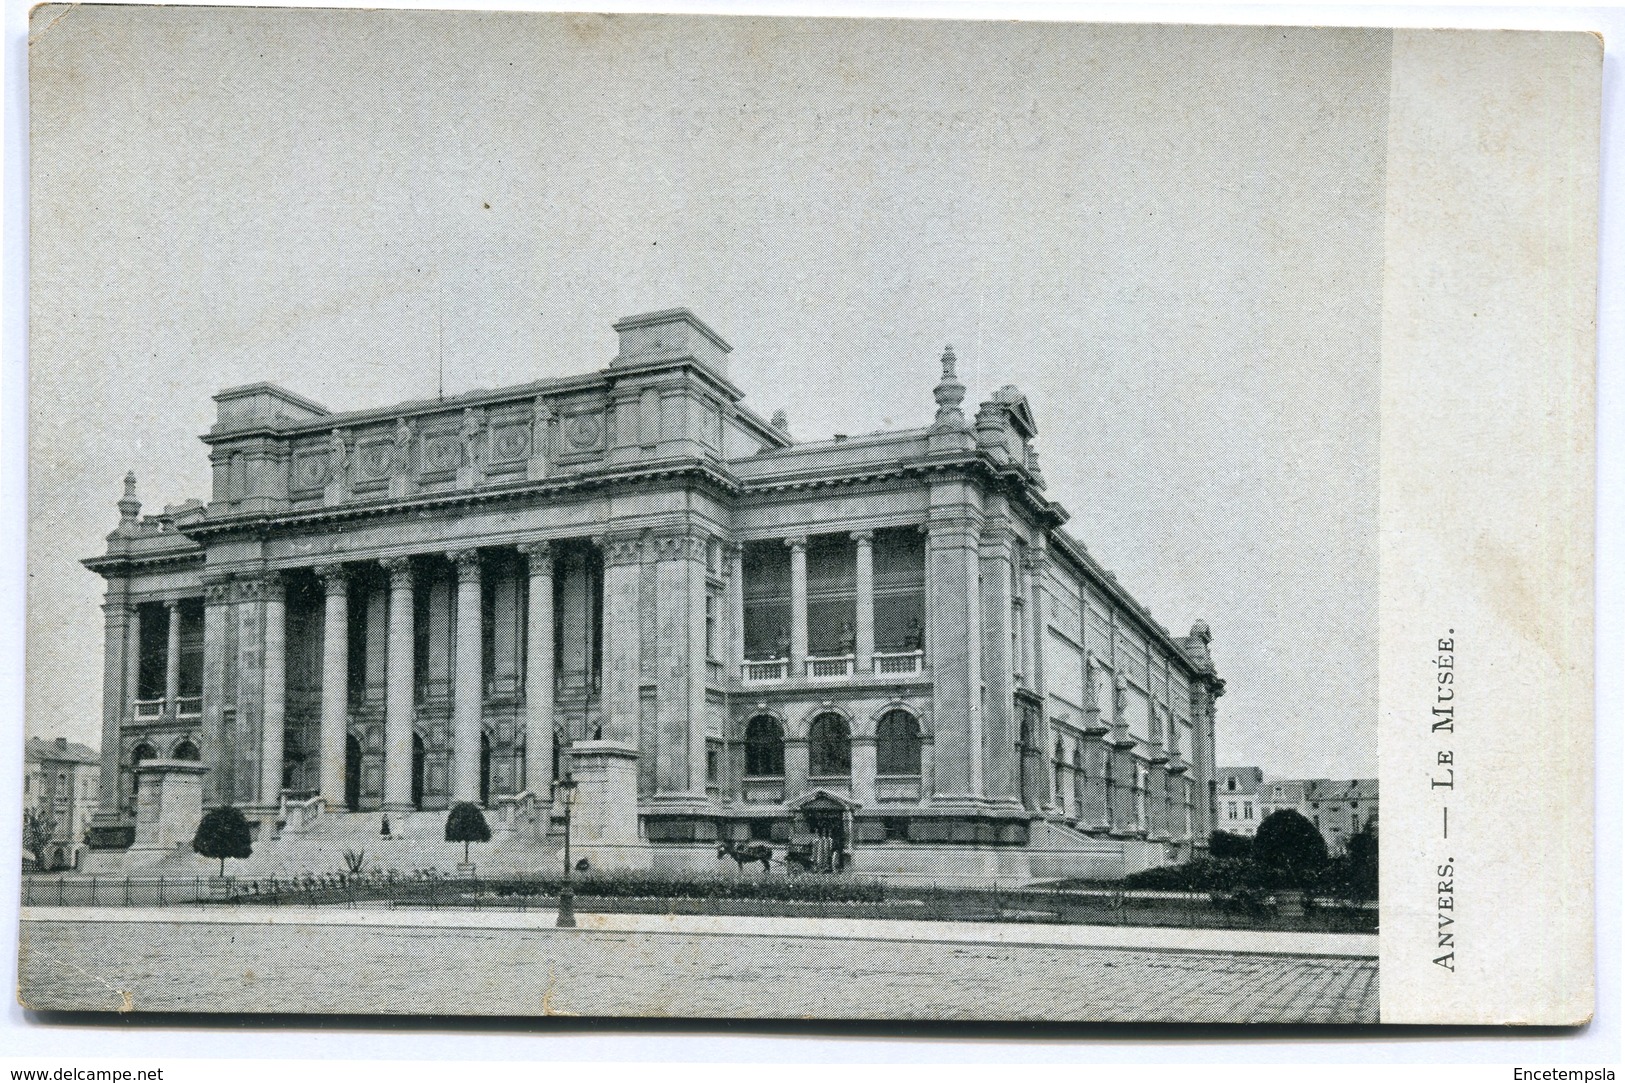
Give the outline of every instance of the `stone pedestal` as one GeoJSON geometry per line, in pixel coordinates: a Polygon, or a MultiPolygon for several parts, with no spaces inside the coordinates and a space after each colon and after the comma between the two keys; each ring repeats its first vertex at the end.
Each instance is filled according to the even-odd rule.
{"type": "Polygon", "coordinates": [[[653,855],[638,833],[638,752],[634,746],[612,741],[576,741],[565,752],[565,767],[577,787],[571,812],[570,842],[572,862],[587,857],[593,870],[648,868],[653,855]]]}
{"type": "Polygon", "coordinates": [[[200,762],[148,758],[134,768],[139,781],[135,836],[130,851],[167,851],[189,846],[202,817],[203,803],[203,777],[208,768],[200,762]]]}

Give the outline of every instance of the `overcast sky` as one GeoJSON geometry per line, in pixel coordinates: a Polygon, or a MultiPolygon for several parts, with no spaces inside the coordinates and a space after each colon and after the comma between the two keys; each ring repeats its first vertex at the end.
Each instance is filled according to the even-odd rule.
{"type": "Polygon", "coordinates": [[[1070,528],[1175,634],[1206,618],[1229,690],[1220,704],[1219,759],[1281,775],[1375,775],[1377,415],[1389,34],[1379,31],[1090,26],[84,6],[36,12],[33,49],[29,734],[99,741],[102,583],[76,561],[103,549],[125,470],[135,470],[147,511],[208,494],[207,428],[215,389],[265,379],[342,411],[436,394],[439,356],[447,393],[598,369],[614,355],[613,320],[632,313],[687,305],[733,343],[732,375],[761,414],[784,406],[800,439],[928,423],[942,346],[955,345],[972,406],[1007,382],[1029,394],[1050,494],[1072,512],[1070,528]]]}

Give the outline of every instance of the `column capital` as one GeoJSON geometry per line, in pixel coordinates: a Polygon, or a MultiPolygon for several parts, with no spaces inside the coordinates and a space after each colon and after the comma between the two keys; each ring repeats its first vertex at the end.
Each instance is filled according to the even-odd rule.
{"type": "Polygon", "coordinates": [[[236,601],[256,601],[268,597],[272,592],[273,584],[281,582],[274,578],[274,573],[264,573],[234,579],[232,594],[236,601]]]}
{"type": "Polygon", "coordinates": [[[229,603],[232,599],[232,582],[230,577],[219,577],[204,580],[204,593],[205,603],[209,605],[221,605],[229,603]]]}
{"type": "Polygon", "coordinates": [[[379,563],[389,575],[392,589],[410,589],[413,583],[413,576],[411,558],[406,556],[398,556],[379,559],[379,563]]]}
{"type": "Polygon", "coordinates": [[[178,611],[182,600],[174,598],[170,599],[166,599],[163,603],[166,609],[172,614],[178,611]]]}
{"type": "Polygon", "coordinates": [[[536,540],[519,544],[515,547],[529,561],[529,571],[531,575],[552,574],[553,554],[552,543],[548,540],[536,540]]]}
{"type": "Polygon", "coordinates": [[[721,541],[722,550],[725,556],[731,559],[737,557],[742,556],[744,546],[743,542],[733,539],[725,539],[721,541]]]}
{"type": "Polygon", "coordinates": [[[656,535],[651,539],[654,558],[660,560],[704,559],[707,537],[697,532],[683,530],[674,532],[656,535]]]}
{"type": "Polygon", "coordinates": [[[315,564],[311,570],[323,583],[328,594],[341,593],[346,591],[349,578],[351,573],[347,565],[342,563],[315,564]]]}
{"type": "Polygon", "coordinates": [[[872,529],[852,530],[849,535],[853,540],[861,544],[866,543],[872,543],[874,536],[874,532],[872,529]]]}
{"type": "Polygon", "coordinates": [[[458,574],[459,581],[469,581],[477,578],[481,567],[481,560],[479,550],[470,548],[446,551],[445,558],[454,565],[458,574]]]}
{"type": "Polygon", "coordinates": [[[808,543],[808,537],[804,534],[787,537],[783,540],[783,544],[793,551],[805,551],[808,543]]]}
{"type": "Polygon", "coordinates": [[[642,559],[643,543],[641,535],[628,534],[626,535],[605,535],[597,539],[597,543],[603,554],[606,565],[622,565],[639,563],[642,559]]]}

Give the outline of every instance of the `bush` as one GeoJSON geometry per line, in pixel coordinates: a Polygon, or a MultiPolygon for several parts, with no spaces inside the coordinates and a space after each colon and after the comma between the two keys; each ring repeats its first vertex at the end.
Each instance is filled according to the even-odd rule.
{"type": "Polygon", "coordinates": [[[1284,887],[1311,886],[1317,882],[1327,864],[1327,852],[1324,839],[1310,821],[1294,810],[1278,810],[1262,820],[1253,845],[1253,855],[1259,865],[1268,870],[1277,884],[1284,887]]]}
{"type": "Polygon", "coordinates": [[[252,854],[252,835],[250,826],[240,810],[231,805],[210,810],[203,817],[196,831],[192,845],[194,851],[202,856],[220,859],[220,875],[224,877],[224,862],[226,858],[246,859],[252,854]]]}
{"type": "Polygon", "coordinates": [[[1153,890],[1186,891],[1209,891],[1267,887],[1269,878],[1266,871],[1253,861],[1244,859],[1224,859],[1201,858],[1184,864],[1158,867],[1131,874],[1122,880],[1123,887],[1153,890]]]}
{"type": "Polygon", "coordinates": [[[1250,837],[1223,831],[1216,830],[1211,833],[1209,841],[1209,856],[1217,860],[1250,858],[1253,853],[1253,841],[1250,837]]]}
{"type": "Polygon", "coordinates": [[[491,837],[490,829],[479,806],[471,802],[459,802],[451,808],[446,822],[444,834],[445,841],[461,842],[465,845],[464,864],[468,863],[468,847],[471,842],[488,842],[491,837]]]}

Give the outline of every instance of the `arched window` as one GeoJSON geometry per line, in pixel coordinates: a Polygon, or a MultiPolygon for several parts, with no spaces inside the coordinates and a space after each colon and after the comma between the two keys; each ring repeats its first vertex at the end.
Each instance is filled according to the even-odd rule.
{"type": "Polygon", "coordinates": [[[850,730],[844,718],[834,713],[823,713],[814,719],[810,728],[809,739],[809,774],[814,777],[846,776],[850,774],[850,730]]]}
{"type": "Polygon", "coordinates": [[[756,777],[781,777],[784,773],[784,745],[782,728],[777,720],[768,715],[759,715],[752,718],[747,725],[745,745],[745,775],[756,777]]]}
{"type": "Polygon", "coordinates": [[[921,737],[918,723],[908,712],[900,709],[892,709],[881,718],[877,727],[876,756],[877,774],[885,776],[918,776],[921,772],[921,737]]]}
{"type": "Polygon", "coordinates": [[[132,797],[139,793],[140,777],[134,770],[145,760],[155,758],[157,754],[155,749],[149,744],[142,742],[133,749],[131,755],[131,781],[130,792],[132,797]]]}
{"type": "Polygon", "coordinates": [[[172,759],[195,762],[200,760],[199,748],[189,739],[182,739],[175,747],[172,753],[172,759]]]}

